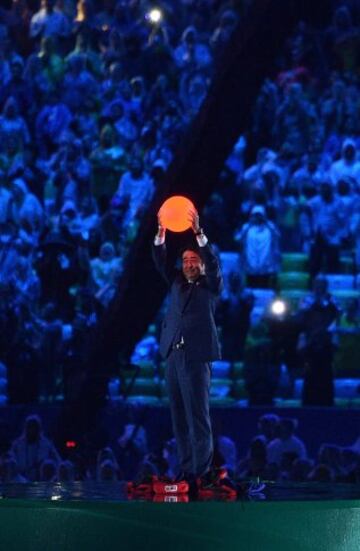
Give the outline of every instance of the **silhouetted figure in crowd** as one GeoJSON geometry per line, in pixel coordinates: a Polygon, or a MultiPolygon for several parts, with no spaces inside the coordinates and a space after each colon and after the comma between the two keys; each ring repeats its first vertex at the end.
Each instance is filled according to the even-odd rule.
{"type": "Polygon", "coordinates": [[[334,405],[333,364],[333,346],[331,329],[334,325],[339,315],[339,311],[331,296],[328,292],[328,283],[325,277],[318,275],[314,281],[313,292],[305,301],[297,315],[297,320],[301,333],[299,343],[304,358],[304,370],[303,405],[310,406],[330,406],[334,405]]]}

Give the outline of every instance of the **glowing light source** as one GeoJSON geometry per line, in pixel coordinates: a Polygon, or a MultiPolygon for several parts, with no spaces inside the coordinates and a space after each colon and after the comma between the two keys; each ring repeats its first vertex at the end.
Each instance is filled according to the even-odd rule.
{"type": "Polygon", "coordinates": [[[147,18],[151,23],[156,24],[160,23],[163,17],[162,11],[161,10],[157,8],[152,8],[147,14],[147,18]]]}
{"type": "Polygon", "coordinates": [[[195,208],[192,202],[187,198],[183,196],[172,196],[164,202],[159,211],[159,216],[161,223],[165,228],[175,232],[181,232],[191,228],[191,223],[189,220],[189,210],[195,208]]]}
{"type": "Polygon", "coordinates": [[[286,309],[286,306],[285,302],[279,299],[276,299],[271,305],[271,312],[275,315],[279,316],[285,313],[286,309]]]}

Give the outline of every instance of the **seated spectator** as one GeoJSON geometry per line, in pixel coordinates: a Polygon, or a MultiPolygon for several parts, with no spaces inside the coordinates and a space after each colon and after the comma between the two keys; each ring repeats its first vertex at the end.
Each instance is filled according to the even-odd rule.
{"type": "Polygon", "coordinates": [[[8,98],[13,97],[15,100],[21,115],[24,116],[31,110],[33,98],[31,92],[24,78],[23,79],[24,64],[23,60],[18,55],[12,58],[10,65],[11,71],[11,77],[6,84],[2,84],[0,87],[0,104],[4,104],[8,98]]]}
{"type": "Polygon", "coordinates": [[[295,181],[291,180],[282,191],[276,210],[280,233],[281,250],[284,252],[295,251],[301,250],[302,242],[304,237],[299,229],[300,214],[302,206],[300,200],[298,188],[295,181]]]}
{"type": "Polygon", "coordinates": [[[274,133],[277,139],[277,144],[279,148],[286,143],[290,145],[291,149],[298,155],[305,154],[310,142],[311,128],[316,123],[316,113],[314,107],[305,99],[302,87],[299,83],[292,83],[289,87],[284,98],[277,111],[276,116],[276,124],[274,129],[274,133]]]}
{"type": "Polygon", "coordinates": [[[99,450],[97,456],[96,480],[100,481],[109,480],[118,480],[118,476],[120,472],[119,466],[115,455],[111,447],[106,447],[99,450]]]}
{"type": "Polygon", "coordinates": [[[239,462],[237,471],[238,473],[238,478],[243,479],[243,478],[256,477],[265,478],[264,475],[266,471],[267,463],[267,457],[266,446],[261,438],[255,437],[251,442],[247,457],[239,462]]]}
{"type": "Polygon", "coordinates": [[[129,235],[132,227],[140,217],[145,207],[149,204],[154,192],[154,185],[149,175],[144,169],[142,160],[139,158],[133,158],[130,163],[129,170],[124,173],[120,180],[118,189],[116,195],[119,199],[121,203],[127,205],[123,221],[123,231],[129,235]]]}
{"type": "Polygon", "coordinates": [[[41,47],[38,56],[42,63],[44,74],[50,84],[51,90],[57,90],[62,81],[64,73],[64,63],[63,58],[59,55],[55,41],[52,36],[46,36],[41,41],[41,47]]]}
{"type": "Polygon", "coordinates": [[[131,113],[135,114],[139,122],[142,118],[144,113],[144,108],[146,96],[146,88],[144,80],[142,76],[138,76],[131,79],[130,84],[132,93],[131,96],[131,104],[129,108],[131,113]]]}
{"type": "Polygon", "coordinates": [[[35,195],[29,192],[28,188],[24,180],[18,178],[13,181],[11,186],[12,196],[12,200],[10,210],[10,215],[15,224],[19,224],[25,220],[31,228],[33,232],[39,232],[42,228],[44,220],[44,211],[39,201],[35,195]]]}
{"type": "Polygon", "coordinates": [[[30,28],[30,37],[37,39],[50,36],[61,39],[66,38],[71,32],[70,23],[68,19],[59,8],[58,4],[55,8],[56,0],[43,0],[41,8],[37,13],[35,13],[31,19],[30,28]]]}
{"type": "Polygon", "coordinates": [[[225,46],[228,42],[238,22],[238,17],[236,11],[230,8],[224,10],[220,15],[218,25],[213,32],[210,38],[210,44],[214,53],[215,57],[219,58],[225,46]]]}
{"type": "Polygon", "coordinates": [[[333,163],[330,168],[329,172],[331,181],[334,187],[336,186],[339,180],[348,177],[353,178],[360,186],[360,163],[357,158],[356,143],[351,139],[346,139],[343,143],[341,153],[341,158],[333,163]]]}
{"type": "Polygon", "coordinates": [[[295,482],[306,482],[307,480],[313,465],[311,461],[307,459],[302,459],[296,458],[292,463],[289,473],[288,480],[295,482]]]}
{"type": "Polygon", "coordinates": [[[138,136],[138,129],[136,123],[136,119],[133,113],[127,113],[125,109],[121,100],[118,100],[111,103],[109,107],[110,114],[112,121],[113,126],[117,137],[117,142],[125,149],[129,147],[134,143],[138,136]]]}
{"type": "Polygon", "coordinates": [[[40,417],[37,415],[30,415],[25,419],[23,432],[20,437],[13,441],[11,447],[11,451],[18,465],[20,474],[30,481],[36,481],[40,480],[40,469],[43,462],[49,459],[55,461],[55,464],[60,461],[60,457],[53,443],[44,436],[40,417]]]}
{"type": "Polygon", "coordinates": [[[18,465],[15,458],[11,452],[6,452],[0,459],[0,478],[1,482],[6,483],[26,483],[27,479],[19,473],[18,465]]]}
{"type": "Polygon", "coordinates": [[[100,214],[104,214],[109,205],[109,201],[116,191],[120,175],[124,170],[126,163],[126,155],[123,147],[116,143],[114,128],[110,125],[105,125],[100,132],[100,143],[94,149],[90,155],[90,159],[93,169],[93,194],[98,203],[100,214]]]}
{"type": "Polygon", "coordinates": [[[271,463],[275,463],[280,466],[283,460],[283,455],[287,453],[293,453],[300,459],[306,459],[307,455],[305,445],[295,434],[297,424],[296,420],[288,418],[280,418],[278,429],[278,437],[272,440],[266,447],[268,462],[271,463]]]}
{"type": "Polygon", "coordinates": [[[333,373],[333,354],[332,329],[339,315],[339,310],[328,291],[328,283],[325,277],[320,275],[315,278],[313,285],[313,293],[301,304],[296,317],[300,333],[298,345],[298,352],[302,355],[305,367],[303,393],[303,405],[332,406],[334,402],[333,373]]]}
{"type": "Polygon", "coordinates": [[[104,242],[100,248],[99,257],[91,260],[91,275],[96,287],[96,291],[97,291],[114,282],[116,271],[121,269],[121,259],[115,256],[115,250],[114,245],[110,242],[104,242]]]}
{"type": "Polygon", "coordinates": [[[97,479],[98,481],[113,482],[117,480],[118,480],[117,474],[116,472],[116,468],[114,464],[111,460],[104,460],[101,464],[99,470],[99,475],[97,479]]]}
{"type": "Polygon", "coordinates": [[[339,258],[341,239],[344,226],[346,222],[343,216],[343,211],[338,199],[334,194],[332,186],[329,182],[322,182],[320,189],[320,194],[307,201],[310,208],[313,238],[313,244],[311,249],[310,264],[310,273],[312,277],[316,276],[319,272],[323,270],[327,273],[337,273],[339,269],[339,258]]]}
{"type": "Polygon", "coordinates": [[[68,130],[73,117],[69,109],[60,99],[58,92],[54,90],[48,93],[48,94],[44,100],[44,105],[37,115],[35,124],[36,137],[42,156],[46,157],[48,153],[53,151],[54,148],[61,145],[61,141],[64,137],[67,130],[68,130]]]}
{"type": "Polygon", "coordinates": [[[318,155],[314,154],[308,154],[304,156],[304,159],[300,168],[296,170],[292,176],[292,180],[297,184],[299,190],[302,190],[302,186],[306,183],[311,182],[316,189],[318,189],[322,181],[324,181],[325,173],[321,165],[321,161],[318,155]]]}
{"type": "Polygon", "coordinates": [[[335,479],[340,479],[345,473],[342,464],[342,451],[340,447],[332,444],[322,444],[319,449],[318,456],[318,464],[326,465],[331,468],[333,475],[335,479]]]}
{"type": "Polygon", "coordinates": [[[14,97],[10,96],[6,101],[0,119],[0,143],[3,144],[13,137],[19,144],[21,148],[28,145],[30,141],[30,136],[28,128],[24,118],[19,115],[17,103],[14,97]]]}
{"type": "Polygon", "coordinates": [[[274,283],[274,278],[278,270],[280,257],[279,246],[279,233],[275,225],[267,219],[264,207],[256,204],[251,210],[249,222],[243,225],[241,229],[236,232],[234,239],[240,246],[242,253],[242,258],[247,279],[247,286],[254,288],[270,288],[274,283]]]}
{"type": "Polygon", "coordinates": [[[40,58],[37,53],[32,53],[27,59],[27,60],[24,72],[24,79],[28,87],[31,91],[31,94],[36,104],[37,111],[43,105],[44,99],[48,96],[50,91],[54,91],[52,84],[47,75],[44,68],[43,59],[40,58]]]}
{"type": "Polygon", "coordinates": [[[90,98],[94,99],[97,98],[98,92],[98,85],[96,80],[89,71],[86,66],[86,56],[82,54],[78,54],[71,57],[68,61],[67,68],[63,79],[62,88],[62,100],[72,112],[76,112],[82,103],[90,98]]]}
{"type": "Polygon", "coordinates": [[[351,13],[346,5],[341,5],[336,8],[333,15],[333,25],[327,30],[327,46],[329,50],[329,55],[335,60],[330,64],[335,68],[342,72],[351,72],[358,69],[359,34],[359,29],[353,23],[351,13]]]}
{"type": "Polygon", "coordinates": [[[212,62],[212,55],[210,49],[207,45],[200,42],[196,30],[194,26],[190,26],[183,31],[179,45],[174,49],[174,59],[177,66],[180,70],[185,70],[190,71],[209,68],[212,62]]]}
{"type": "Polygon", "coordinates": [[[92,47],[92,37],[80,32],[76,37],[75,47],[74,48],[65,59],[67,65],[71,64],[71,60],[74,56],[81,55],[85,56],[86,62],[86,66],[94,78],[102,78],[103,74],[103,70],[100,56],[96,49],[92,47]]]}
{"type": "Polygon", "coordinates": [[[70,461],[68,460],[64,460],[66,461],[62,461],[58,464],[57,473],[57,482],[66,482],[64,483],[73,482],[75,479],[75,468],[74,464],[70,461]]]}
{"type": "Polygon", "coordinates": [[[280,417],[276,414],[270,413],[269,414],[265,414],[260,417],[258,421],[258,437],[263,439],[266,445],[267,445],[278,436],[278,430],[280,417]]]}
{"type": "Polygon", "coordinates": [[[172,49],[165,30],[162,26],[154,26],[154,27],[149,36],[147,44],[142,53],[143,71],[144,76],[148,82],[154,82],[159,75],[160,69],[161,67],[161,72],[166,74],[171,77],[173,72],[172,53],[172,49]]]}

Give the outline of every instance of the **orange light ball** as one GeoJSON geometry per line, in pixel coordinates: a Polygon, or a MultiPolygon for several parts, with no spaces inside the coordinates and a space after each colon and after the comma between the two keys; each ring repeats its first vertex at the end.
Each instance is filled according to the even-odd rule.
{"type": "Polygon", "coordinates": [[[190,209],[195,209],[193,203],[187,198],[183,196],[172,196],[164,202],[159,211],[159,216],[161,223],[165,228],[174,232],[183,232],[191,227],[191,223],[188,219],[190,215],[188,213],[190,209]]]}

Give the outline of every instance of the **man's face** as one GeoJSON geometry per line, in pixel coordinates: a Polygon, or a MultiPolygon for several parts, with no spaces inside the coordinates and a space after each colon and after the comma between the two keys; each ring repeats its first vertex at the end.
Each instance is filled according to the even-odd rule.
{"type": "Polygon", "coordinates": [[[199,255],[195,251],[187,250],[182,254],[182,270],[184,275],[187,280],[191,281],[195,281],[200,275],[204,274],[204,265],[199,255]]]}

